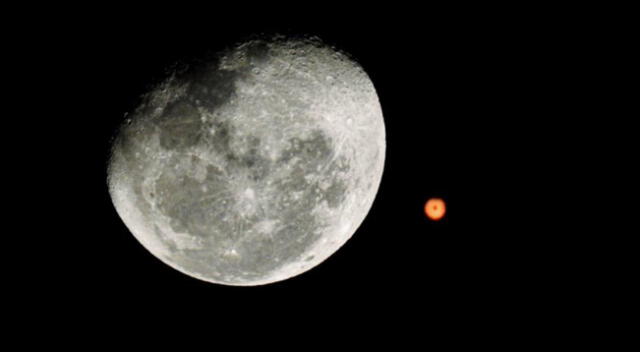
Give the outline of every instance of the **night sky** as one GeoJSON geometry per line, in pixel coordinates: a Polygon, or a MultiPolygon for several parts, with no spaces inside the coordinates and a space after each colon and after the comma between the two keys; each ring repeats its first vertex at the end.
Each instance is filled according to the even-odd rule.
{"type": "Polygon", "coordinates": [[[61,115],[64,122],[55,148],[66,157],[63,164],[47,160],[47,170],[51,170],[50,179],[70,191],[57,195],[53,225],[64,237],[65,245],[44,276],[55,290],[62,306],[92,309],[105,313],[116,307],[132,310],[202,311],[218,314],[255,309],[269,309],[295,315],[310,310],[338,316],[353,311],[429,317],[443,322],[490,312],[495,307],[530,305],[532,288],[523,277],[532,277],[530,264],[522,259],[531,255],[528,227],[514,227],[510,216],[518,207],[503,196],[521,197],[523,184],[513,176],[526,171],[516,162],[524,155],[512,149],[513,142],[527,138],[536,111],[524,82],[543,72],[535,62],[546,59],[530,47],[536,42],[533,30],[519,24],[523,16],[501,17],[489,9],[406,10],[388,11],[382,8],[360,14],[306,11],[310,18],[295,14],[270,17],[256,14],[249,18],[239,18],[208,7],[149,13],[139,9],[125,16],[119,11],[101,11],[57,23],[40,50],[56,56],[54,78],[62,82],[58,101],[74,101],[61,115]],[[139,244],[116,213],[107,191],[106,168],[110,142],[125,113],[134,109],[138,97],[162,77],[164,71],[171,63],[223,48],[256,33],[312,34],[348,53],[364,68],[377,90],[386,124],[387,152],[383,177],[374,205],[355,235],[329,259],[302,275],[270,285],[254,287],[232,287],[203,282],[180,273],[161,262],[139,244]],[[448,208],[445,217],[436,223],[425,218],[423,206],[430,197],[444,198],[448,208]]]}

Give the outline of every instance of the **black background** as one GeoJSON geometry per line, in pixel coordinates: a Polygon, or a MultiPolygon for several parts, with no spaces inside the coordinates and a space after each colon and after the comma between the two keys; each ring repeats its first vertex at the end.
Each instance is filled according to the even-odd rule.
{"type": "MultiPolygon", "coordinates": [[[[499,314],[508,320],[510,315],[543,306],[548,291],[537,284],[546,260],[535,256],[535,248],[549,239],[534,234],[529,222],[516,222],[513,217],[528,211],[513,199],[526,197],[536,183],[531,181],[538,172],[519,163],[531,153],[522,141],[536,140],[537,126],[545,124],[536,101],[551,98],[539,88],[548,73],[546,64],[558,55],[537,49],[547,36],[548,19],[531,18],[526,11],[516,11],[507,16],[493,8],[413,9],[361,8],[351,11],[329,7],[269,12],[256,11],[249,17],[213,5],[199,8],[127,9],[93,9],[80,16],[69,15],[53,21],[39,33],[42,43],[37,50],[54,58],[46,63],[35,60],[35,65],[47,65],[56,91],[53,96],[61,118],[51,124],[56,158],[45,159],[48,178],[55,185],[55,195],[42,201],[53,219],[45,225],[60,236],[49,240],[57,252],[41,276],[49,293],[46,305],[85,314],[87,318],[117,312],[125,317],[134,312],[225,317],[268,311],[263,317],[293,317],[294,321],[323,316],[337,321],[372,316],[427,319],[428,325],[456,324],[460,319],[478,324],[499,314]],[[138,97],[160,79],[171,63],[223,48],[256,33],[312,34],[347,52],[362,65],[377,89],[385,120],[387,139],[387,153],[382,183],[370,213],[350,241],[326,261],[300,276],[266,286],[234,287],[213,284],[193,279],[160,262],[137,242],[116,213],[107,191],[106,170],[110,142],[125,113],[134,109],[138,97]],[[447,203],[448,211],[444,219],[436,223],[425,218],[422,206],[431,197],[442,197],[447,203]],[[527,173],[527,182],[517,176],[527,173]]],[[[546,191],[542,186],[534,190],[543,198],[546,191]]],[[[555,41],[545,44],[564,46],[555,41]]]]}

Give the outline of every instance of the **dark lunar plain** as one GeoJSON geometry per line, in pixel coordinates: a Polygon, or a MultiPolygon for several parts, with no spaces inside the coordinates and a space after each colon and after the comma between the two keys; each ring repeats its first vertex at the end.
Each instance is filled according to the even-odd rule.
{"type": "Polygon", "coordinates": [[[492,9],[470,9],[327,11],[308,9],[272,14],[258,11],[247,17],[212,7],[167,9],[158,14],[146,9],[95,10],[82,16],[66,16],[42,26],[40,51],[54,59],[32,64],[53,71],[45,85],[63,107],[55,115],[41,116],[44,131],[53,125],[54,140],[44,150],[51,153],[42,166],[56,191],[41,207],[50,208],[43,248],[51,245],[51,258],[37,276],[45,296],[39,304],[64,312],[74,312],[87,321],[105,315],[116,315],[127,321],[129,314],[167,319],[178,316],[182,325],[191,324],[189,318],[227,324],[259,323],[248,316],[258,315],[262,325],[277,320],[301,323],[329,319],[343,323],[377,317],[387,322],[416,321],[415,329],[443,328],[464,321],[476,327],[500,314],[507,321],[510,316],[537,309],[549,291],[537,284],[537,269],[546,264],[532,249],[549,239],[511,218],[518,207],[503,195],[519,199],[526,184],[516,176],[523,173],[533,177],[537,171],[519,163],[526,152],[511,146],[534,135],[532,126],[541,123],[549,111],[538,111],[536,99],[546,99],[539,85],[526,83],[544,79],[546,62],[555,58],[548,52],[538,50],[543,25],[523,14],[503,17],[492,9]],[[265,286],[230,287],[197,280],[175,270],[154,257],[131,234],[114,209],[107,189],[106,168],[111,140],[125,113],[135,108],[139,96],[164,77],[164,71],[170,64],[219,50],[255,33],[312,34],[350,54],[364,69],[375,85],[385,119],[387,147],[384,173],[377,197],[363,224],[346,244],[322,264],[297,277],[265,286]],[[445,219],[434,223],[425,217],[422,206],[431,197],[441,197],[448,203],[445,219]]]}

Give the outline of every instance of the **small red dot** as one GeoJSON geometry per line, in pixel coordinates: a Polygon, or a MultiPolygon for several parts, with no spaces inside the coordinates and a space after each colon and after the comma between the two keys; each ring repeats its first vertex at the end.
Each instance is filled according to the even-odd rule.
{"type": "Polygon", "coordinates": [[[428,218],[432,220],[437,221],[444,217],[446,210],[445,201],[440,198],[431,198],[426,202],[425,207],[425,213],[428,218]]]}

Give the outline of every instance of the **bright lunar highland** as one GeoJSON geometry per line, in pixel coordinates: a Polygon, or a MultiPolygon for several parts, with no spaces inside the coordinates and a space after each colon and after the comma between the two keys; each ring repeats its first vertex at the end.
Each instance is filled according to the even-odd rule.
{"type": "Polygon", "coordinates": [[[109,191],[115,208],[127,227],[142,245],[163,262],[190,276],[210,282],[229,285],[260,285],[287,279],[313,268],[334,253],[355,233],[371,207],[381,181],[385,156],[385,129],[380,104],[373,84],[361,67],[346,55],[315,38],[273,37],[246,41],[198,63],[176,70],[142,97],[140,104],[126,119],[113,142],[108,171],[109,191]]]}

